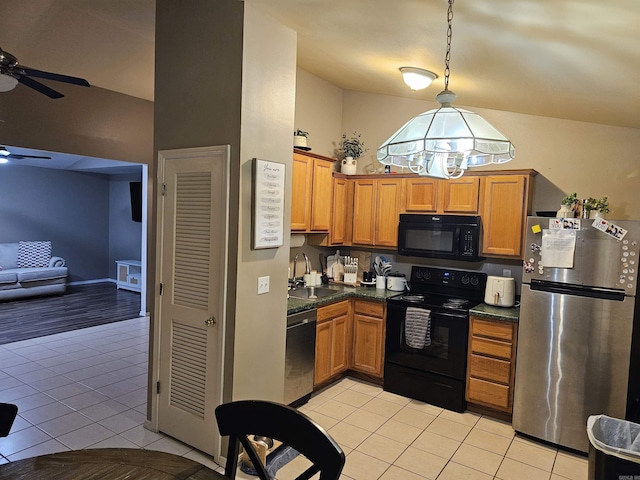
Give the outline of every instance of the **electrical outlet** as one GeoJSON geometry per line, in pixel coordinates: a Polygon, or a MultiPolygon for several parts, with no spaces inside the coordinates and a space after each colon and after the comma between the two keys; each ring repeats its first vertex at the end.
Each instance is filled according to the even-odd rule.
{"type": "Polygon", "coordinates": [[[269,276],[264,276],[262,277],[258,277],[257,288],[257,292],[260,296],[260,294],[265,294],[269,292],[269,288],[270,278],[269,276]]]}
{"type": "Polygon", "coordinates": [[[505,277],[511,277],[511,270],[509,269],[503,269],[502,276],[505,277]]]}

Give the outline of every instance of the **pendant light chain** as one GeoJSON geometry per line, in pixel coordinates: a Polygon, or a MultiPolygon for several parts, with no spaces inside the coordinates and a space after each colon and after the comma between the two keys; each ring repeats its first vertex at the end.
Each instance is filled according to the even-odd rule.
{"type": "Polygon", "coordinates": [[[450,60],[451,44],[452,34],[453,4],[454,0],[449,0],[448,5],[447,20],[448,24],[447,33],[447,46],[445,58],[444,83],[444,90],[447,91],[448,87],[450,72],[450,68],[449,64],[450,60]]]}

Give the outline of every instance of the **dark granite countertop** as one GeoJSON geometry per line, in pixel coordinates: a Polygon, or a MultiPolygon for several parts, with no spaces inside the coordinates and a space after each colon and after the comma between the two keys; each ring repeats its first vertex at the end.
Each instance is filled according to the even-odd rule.
{"type": "Polygon", "coordinates": [[[470,310],[470,314],[475,316],[498,320],[513,322],[517,323],[519,318],[519,306],[513,307],[503,307],[493,306],[483,303],[471,309],[470,310]]]}
{"type": "MultiPolygon", "coordinates": [[[[301,299],[290,296],[288,300],[288,307],[287,314],[292,314],[334,303],[349,298],[354,297],[383,302],[388,298],[397,295],[402,292],[377,289],[373,287],[353,287],[335,284],[331,284],[323,287],[334,289],[336,293],[327,297],[315,299],[301,299]]],[[[519,313],[519,307],[513,307],[509,308],[493,306],[482,303],[470,310],[470,314],[481,317],[518,323],[519,313]]]]}
{"type": "Polygon", "coordinates": [[[331,295],[323,298],[309,300],[307,299],[301,299],[290,296],[288,300],[288,306],[287,315],[315,308],[337,302],[348,298],[355,297],[371,300],[375,300],[384,302],[387,298],[400,294],[401,292],[378,289],[374,287],[353,287],[341,285],[330,284],[322,287],[330,288],[336,290],[335,295],[331,295]]]}

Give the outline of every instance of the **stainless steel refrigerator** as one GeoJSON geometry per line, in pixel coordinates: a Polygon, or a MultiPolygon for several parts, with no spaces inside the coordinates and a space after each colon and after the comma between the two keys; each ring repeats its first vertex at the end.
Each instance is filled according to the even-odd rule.
{"type": "Polygon", "coordinates": [[[581,219],[578,230],[575,220],[565,222],[562,229],[557,220],[544,217],[528,217],[527,224],[517,351],[513,416],[513,426],[516,431],[559,445],[584,452],[589,451],[585,424],[589,415],[602,414],[638,422],[640,390],[640,307],[636,293],[639,262],[640,221],[599,221],[600,230],[594,227],[593,220],[581,219]]]}

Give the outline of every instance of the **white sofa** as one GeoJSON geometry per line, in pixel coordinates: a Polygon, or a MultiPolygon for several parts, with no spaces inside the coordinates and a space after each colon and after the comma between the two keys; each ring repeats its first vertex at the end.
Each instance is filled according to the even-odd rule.
{"type": "Polygon", "coordinates": [[[0,301],[10,300],[25,297],[65,293],[68,273],[64,258],[51,256],[51,242],[45,241],[21,241],[14,243],[0,243],[0,301]]]}

